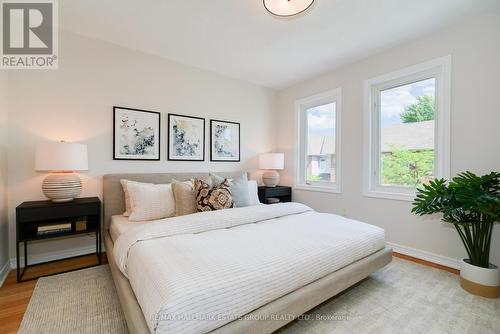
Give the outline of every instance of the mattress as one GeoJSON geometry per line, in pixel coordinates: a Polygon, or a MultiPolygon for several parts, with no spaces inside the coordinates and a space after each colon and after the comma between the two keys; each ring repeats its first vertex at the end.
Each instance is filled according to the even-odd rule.
{"type": "Polygon", "coordinates": [[[118,237],[133,227],[143,225],[149,223],[149,221],[137,222],[133,222],[129,221],[128,217],[126,217],[122,215],[115,215],[111,217],[111,221],[109,230],[111,237],[114,243],[118,238],[118,237]]]}
{"type": "Polygon", "coordinates": [[[374,253],[385,247],[385,237],[383,229],[336,215],[318,213],[303,205],[291,203],[232,209],[173,218],[148,224],[142,228],[130,230],[122,235],[114,247],[115,257],[122,273],[128,277],[151,332],[162,333],[207,333],[270,302],[374,253]]]}

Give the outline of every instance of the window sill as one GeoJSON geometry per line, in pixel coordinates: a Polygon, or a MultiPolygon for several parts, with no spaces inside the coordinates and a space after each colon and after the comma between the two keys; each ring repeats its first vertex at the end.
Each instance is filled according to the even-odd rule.
{"type": "Polygon", "coordinates": [[[372,191],[364,191],[363,196],[367,197],[383,199],[396,200],[400,201],[413,202],[416,196],[416,194],[409,194],[392,192],[382,191],[376,191],[370,190],[372,191]]]}
{"type": "Polygon", "coordinates": [[[311,191],[329,193],[335,193],[339,194],[341,193],[340,189],[331,187],[319,186],[307,185],[299,184],[301,185],[296,185],[294,186],[294,190],[298,190],[311,191]]]}

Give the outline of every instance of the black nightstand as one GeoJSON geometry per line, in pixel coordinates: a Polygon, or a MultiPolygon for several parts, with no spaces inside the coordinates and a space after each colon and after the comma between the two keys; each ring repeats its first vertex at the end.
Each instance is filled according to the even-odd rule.
{"type": "MultiPolygon", "coordinates": [[[[97,262],[95,265],[101,264],[101,233],[100,229],[101,219],[101,203],[99,198],[95,197],[88,198],[78,198],[70,202],[62,203],[54,203],[50,201],[38,201],[24,202],[16,208],[16,245],[17,267],[17,282],[23,282],[22,278],[27,268],[35,266],[36,265],[28,265],[28,243],[32,241],[42,240],[93,233],[96,233],[96,250],[97,262]],[[21,272],[20,264],[19,249],[20,243],[24,243],[24,268],[21,272]]],[[[30,277],[28,280],[34,279],[39,277],[30,277]]],[[[55,261],[65,260],[59,259],[55,261]]]]}
{"type": "Polygon", "coordinates": [[[266,204],[271,204],[274,202],[273,199],[277,199],[281,202],[292,202],[292,188],[288,186],[278,186],[274,187],[258,186],[258,194],[260,202],[266,204]]]}

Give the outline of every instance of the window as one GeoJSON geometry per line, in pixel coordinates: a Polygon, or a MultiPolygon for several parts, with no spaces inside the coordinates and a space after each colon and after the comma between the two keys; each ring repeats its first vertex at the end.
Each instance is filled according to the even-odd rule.
{"type": "Polygon", "coordinates": [[[296,172],[296,178],[295,187],[301,189],[334,192],[340,192],[340,123],[341,101],[341,93],[340,89],[330,91],[297,101],[296,105],[298,116],[298,162],[296,172]]]}
{"type": "Polygon", "coordinates": [[[450,56],[365,81],[366,136],[365,195],[393,199],[412,200],[415,195],[415,190],[435,178],[448,177],[449,171],[449,126],[450,56]]]}

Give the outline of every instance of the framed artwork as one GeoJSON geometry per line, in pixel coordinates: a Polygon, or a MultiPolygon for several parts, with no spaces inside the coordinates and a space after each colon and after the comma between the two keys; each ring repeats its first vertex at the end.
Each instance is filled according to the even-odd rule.
{"type": "Polygon", "coordinates": [[[203,118],[188,116],[173,114],[168,114],[168,160],[173,161],[205,161],[205,119],[203,118]]]}
{"type": "Polygon", "coordinates": [[[217,120],[210,120],[210,133],[211,137],[210,152],[210,161],[240,162],[240,123],[217,120]]]}
{"type": "Polygon", "coordinates": [[[113,106],[113,160],[151,160],[156,161],[160,160],[160,120],[161,116],[159,112],[155,112],[137,109],[128,108],[113,106]]]}

